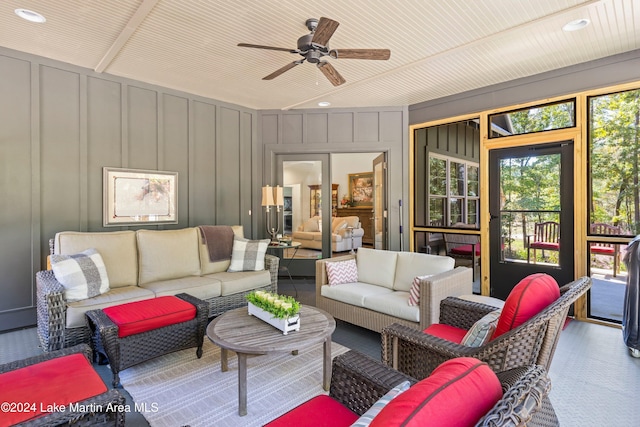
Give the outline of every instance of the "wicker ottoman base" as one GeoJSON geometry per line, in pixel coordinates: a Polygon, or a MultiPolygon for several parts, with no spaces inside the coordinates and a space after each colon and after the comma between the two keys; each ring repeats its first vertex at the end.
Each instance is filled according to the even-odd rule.
{"type": "Polygon", "coordinates": [[[113,386],[117,387],[120,383],[119,372],[132,366],[162,355],[187,348],[197,347],[196,354],[199,359],[202,355],[202,350],[204,334],[208,318],[208,303],[185,293],[175,296],[194,305],[197,311],[195,319],[120,338],[118,334],[118,327],[101,309],[88,311],[86,315],[88,326],[92,334],[91,341],[95,355],[101,353],[107,357],[113,374],[113,386]]]}

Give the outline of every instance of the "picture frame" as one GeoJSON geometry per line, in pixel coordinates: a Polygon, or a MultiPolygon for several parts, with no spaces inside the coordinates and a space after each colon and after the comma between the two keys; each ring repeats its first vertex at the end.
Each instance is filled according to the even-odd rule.
{"type": "Polygon", "coordinates": [[[351,205],[355,207],[362,206],[373,206],[373,172],[363,172],[359,173],[349,174],[349,192],[351,199],[351,205]]]}
{"type": "Polygon", "coordinates": [[[178,180],[178,172],[103,167],[103,227],[114,226],[166,224],[178,224],[177,192],[178,180]]]}

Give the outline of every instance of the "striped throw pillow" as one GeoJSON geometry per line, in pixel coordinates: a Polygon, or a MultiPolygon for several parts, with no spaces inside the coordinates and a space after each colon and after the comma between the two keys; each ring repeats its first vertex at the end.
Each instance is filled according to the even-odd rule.
{"type": "Polygon", "coordinates": [[[432,276],[430,275],[426,275],[422,276],[418,276],[414,278],[412,286],[410,289],[409,293],[408,306],[418,306],[420,298],[420,281],[432,276]]]}
{"type": "Polygon", "coordinates": [[[56,279],[64,288],[64,296],[67,301],[77,301],[94,297],[109,291],[109,282],[105,265],[101,256],[96,249],[90,248],[78,254],[66,255],[55,254],[51,255],[51,266],[56,279]]]}
{"type": "Polygon", "coordinates": [[[379,412],[393,399],[405,391],[410,387],[410,381],[404,381],[396,386],[388,392],[383,396],[354,423],[350,427],[366,427],[370,425],[372,421],[379,412]]]}
{"type": "Polygon", "coordinates": [[[346,261],[332,262],[327,262],[326,267],[329,285],[332,286],[348,283],[353,283],[358,281],[358,274],[356,261],[354,258],[346,261]]]}
{"type": "Polygon", "coordinates": [[[487,314],[477,321],[469,330],[462,340],[460,344],[471,347],[479,347],[485,344],[489,341],[495,330],[502,310],[496,310],[487,314]]]}

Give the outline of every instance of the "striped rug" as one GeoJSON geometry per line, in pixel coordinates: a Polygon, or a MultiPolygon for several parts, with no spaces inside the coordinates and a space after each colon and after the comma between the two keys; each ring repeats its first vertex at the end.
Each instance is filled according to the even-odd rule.
{"type": "MultiPolygon", "coordinates": [[[[172,353],[124,370],[120,374],[122,386],[131,394],[137,408],[153,427],[199,426],[218,427],[261,426],[312,397],[325,392],[322,388],[322,343],[306,349],[300,349],[299,354],[294,356],[289,353],[248,357],[247,403],[247,415],[240,417],[238,411],[237,357],[230,352],[228,372],[220,372],[220,350],[205,337],[204,354],[200,360],[195,357],[195,348],[172,353]]],[[[345,347],[332,342],[332,353],[334,357],[349,350],[345,347]]]]}

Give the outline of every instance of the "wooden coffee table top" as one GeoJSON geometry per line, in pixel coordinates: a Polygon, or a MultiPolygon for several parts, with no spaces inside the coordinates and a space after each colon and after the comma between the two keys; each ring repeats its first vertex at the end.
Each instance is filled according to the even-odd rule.
{"type": "Polygon", "coordinates": [[[207,336],[213,343],[225,349],[246,354],[265,354],[275,352],[289,352],[301,349],[315,343],[323,342],[331,337],[336,325],[333,317],[324,311],[311,306],[301,306],[300,313],[300,331],[291,331],[286,335],[276,328],[257,318],[249,315],[247,307],[238,308],[227,312],[213,320],[206,329],[207,336]]]}

